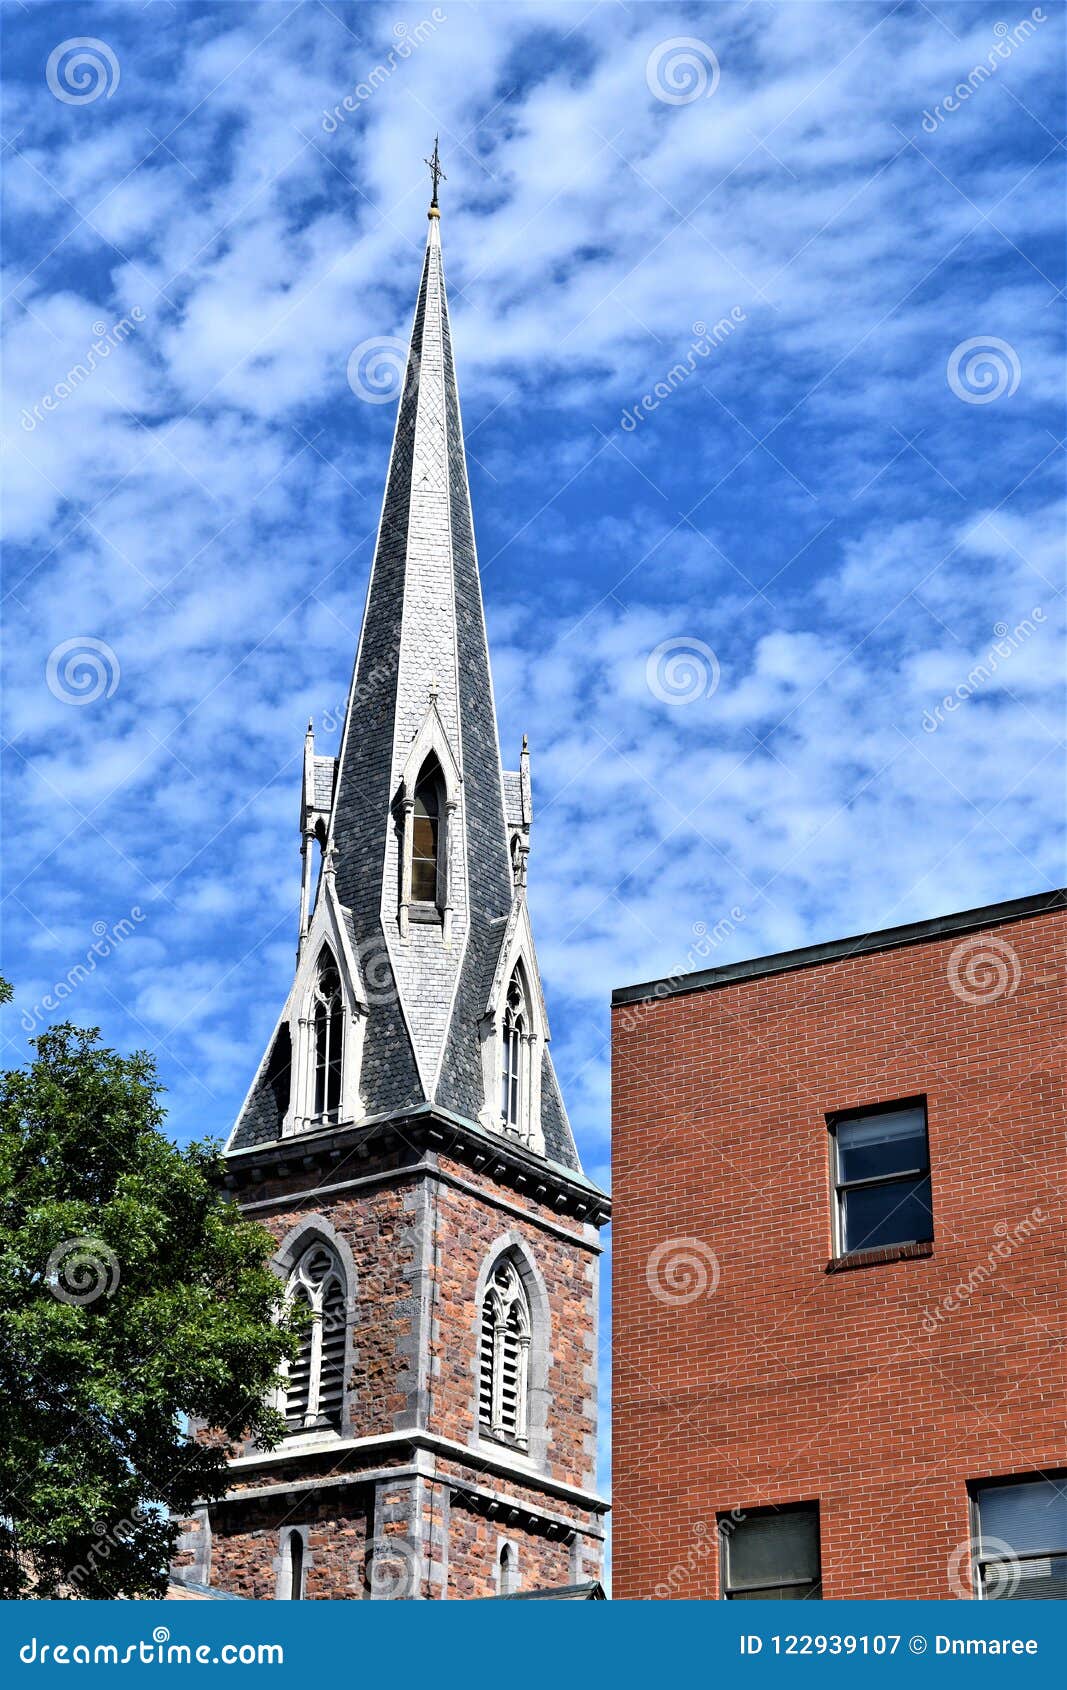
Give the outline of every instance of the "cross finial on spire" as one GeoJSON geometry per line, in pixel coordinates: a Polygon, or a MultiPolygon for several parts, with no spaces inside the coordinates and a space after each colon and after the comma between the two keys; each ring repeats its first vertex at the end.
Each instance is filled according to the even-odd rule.
{"type": "Polygon", "coordinates": [[[435,136],[435,142],[432,156],[424,160],[430,169],[433,183],[433,191],[429,213],[430,216],[439,216],[438,199],[438,187],[440,180],[447,179],[440,165],[439,154],[439,136],[435,136]]]}

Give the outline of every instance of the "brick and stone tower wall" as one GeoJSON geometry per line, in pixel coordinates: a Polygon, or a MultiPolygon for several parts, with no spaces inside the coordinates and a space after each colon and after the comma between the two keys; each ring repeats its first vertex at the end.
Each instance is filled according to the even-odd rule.
{"type": "Polygon", "coordinates": [[[583,1175],[550,1053],[551,1037],[526,898],[533,793],[526,741],[513,773],[501,767],[436,210],[434,205],[344,733],[337,758],[319,755],[308,727],[301,811],[303,874],[296,977],[226,1149],[226,1184],[242,1210],[273,1232],[282,1298],[305,1307],[301,1354],[277,1389],[290,1433],[275,1451],[246,1447],[233,1459],[227,1496],[186,1521],[174,1576],[254,1599],[454,1599],[595,1588],[602,1568],[606,1504],[596,1493],[597,1266],[609,1199],[583,1175]]]}

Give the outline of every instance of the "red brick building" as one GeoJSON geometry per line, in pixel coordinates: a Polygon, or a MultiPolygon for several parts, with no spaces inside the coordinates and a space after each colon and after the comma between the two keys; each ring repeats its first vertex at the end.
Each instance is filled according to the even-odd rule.
{"type": "Polygon", "coordinates": [[[613,998],[615,1267],[614,1594],[622,1598],[1062,1598],[1067,1594],[1067,1447],[1063,1334],[1067,1005],[1064,962],[1067,894],[1059,892],[616,991],[613,998]]]}

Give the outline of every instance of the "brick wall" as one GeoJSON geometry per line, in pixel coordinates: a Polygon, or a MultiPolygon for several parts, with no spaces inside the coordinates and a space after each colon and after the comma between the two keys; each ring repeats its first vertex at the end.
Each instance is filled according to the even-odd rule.
{"type": "Polygon", "coordinates": [[[1000,971],[968,972],[980,949],[978,933],[868,954],[614,1010],[615,1370],[614,1593],[621,1598],[717,1596],[716,1514],[773,1503],[820,1501],[824,1597],[948,1597],[968,1590],[968,1480],[1067,1465],[1063,1426],[1064,1371],[1056,1310],[1064,1284],[1064,916],[1059,912],[992,927],[1000,971]],[[932,1254],[827,1274],[832,1245],[827,1113],[924,1094],[927,1101],[935,1237],[932,1254]]]}

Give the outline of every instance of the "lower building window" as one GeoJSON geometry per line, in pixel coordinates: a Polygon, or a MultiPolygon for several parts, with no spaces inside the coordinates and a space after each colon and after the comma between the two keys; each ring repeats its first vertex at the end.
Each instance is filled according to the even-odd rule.
{"type": "Polygon", "coordinates": [[[818,1507],[817,1503],[720,1515],[718,1522],[722,1595],[727,1600],[799,1600],[822,1599],[818,1507]]]}
{"type": "Polygon", "coordinates": [[[930,1169],[925,1103],[919,1101],[874,1110],[837,1115],[830,1118],[835,1196],[835,1253],[840,1257],[865,1250],[929,1241],[933,1238],[930,1169]]]}
{"type": "Polygon", "coordinates": [[[1067,1600],[1067,1473],[994,1482],[974,1487],[974,1592],[981,1599],[1020,1600],[1067,1600]]]}

